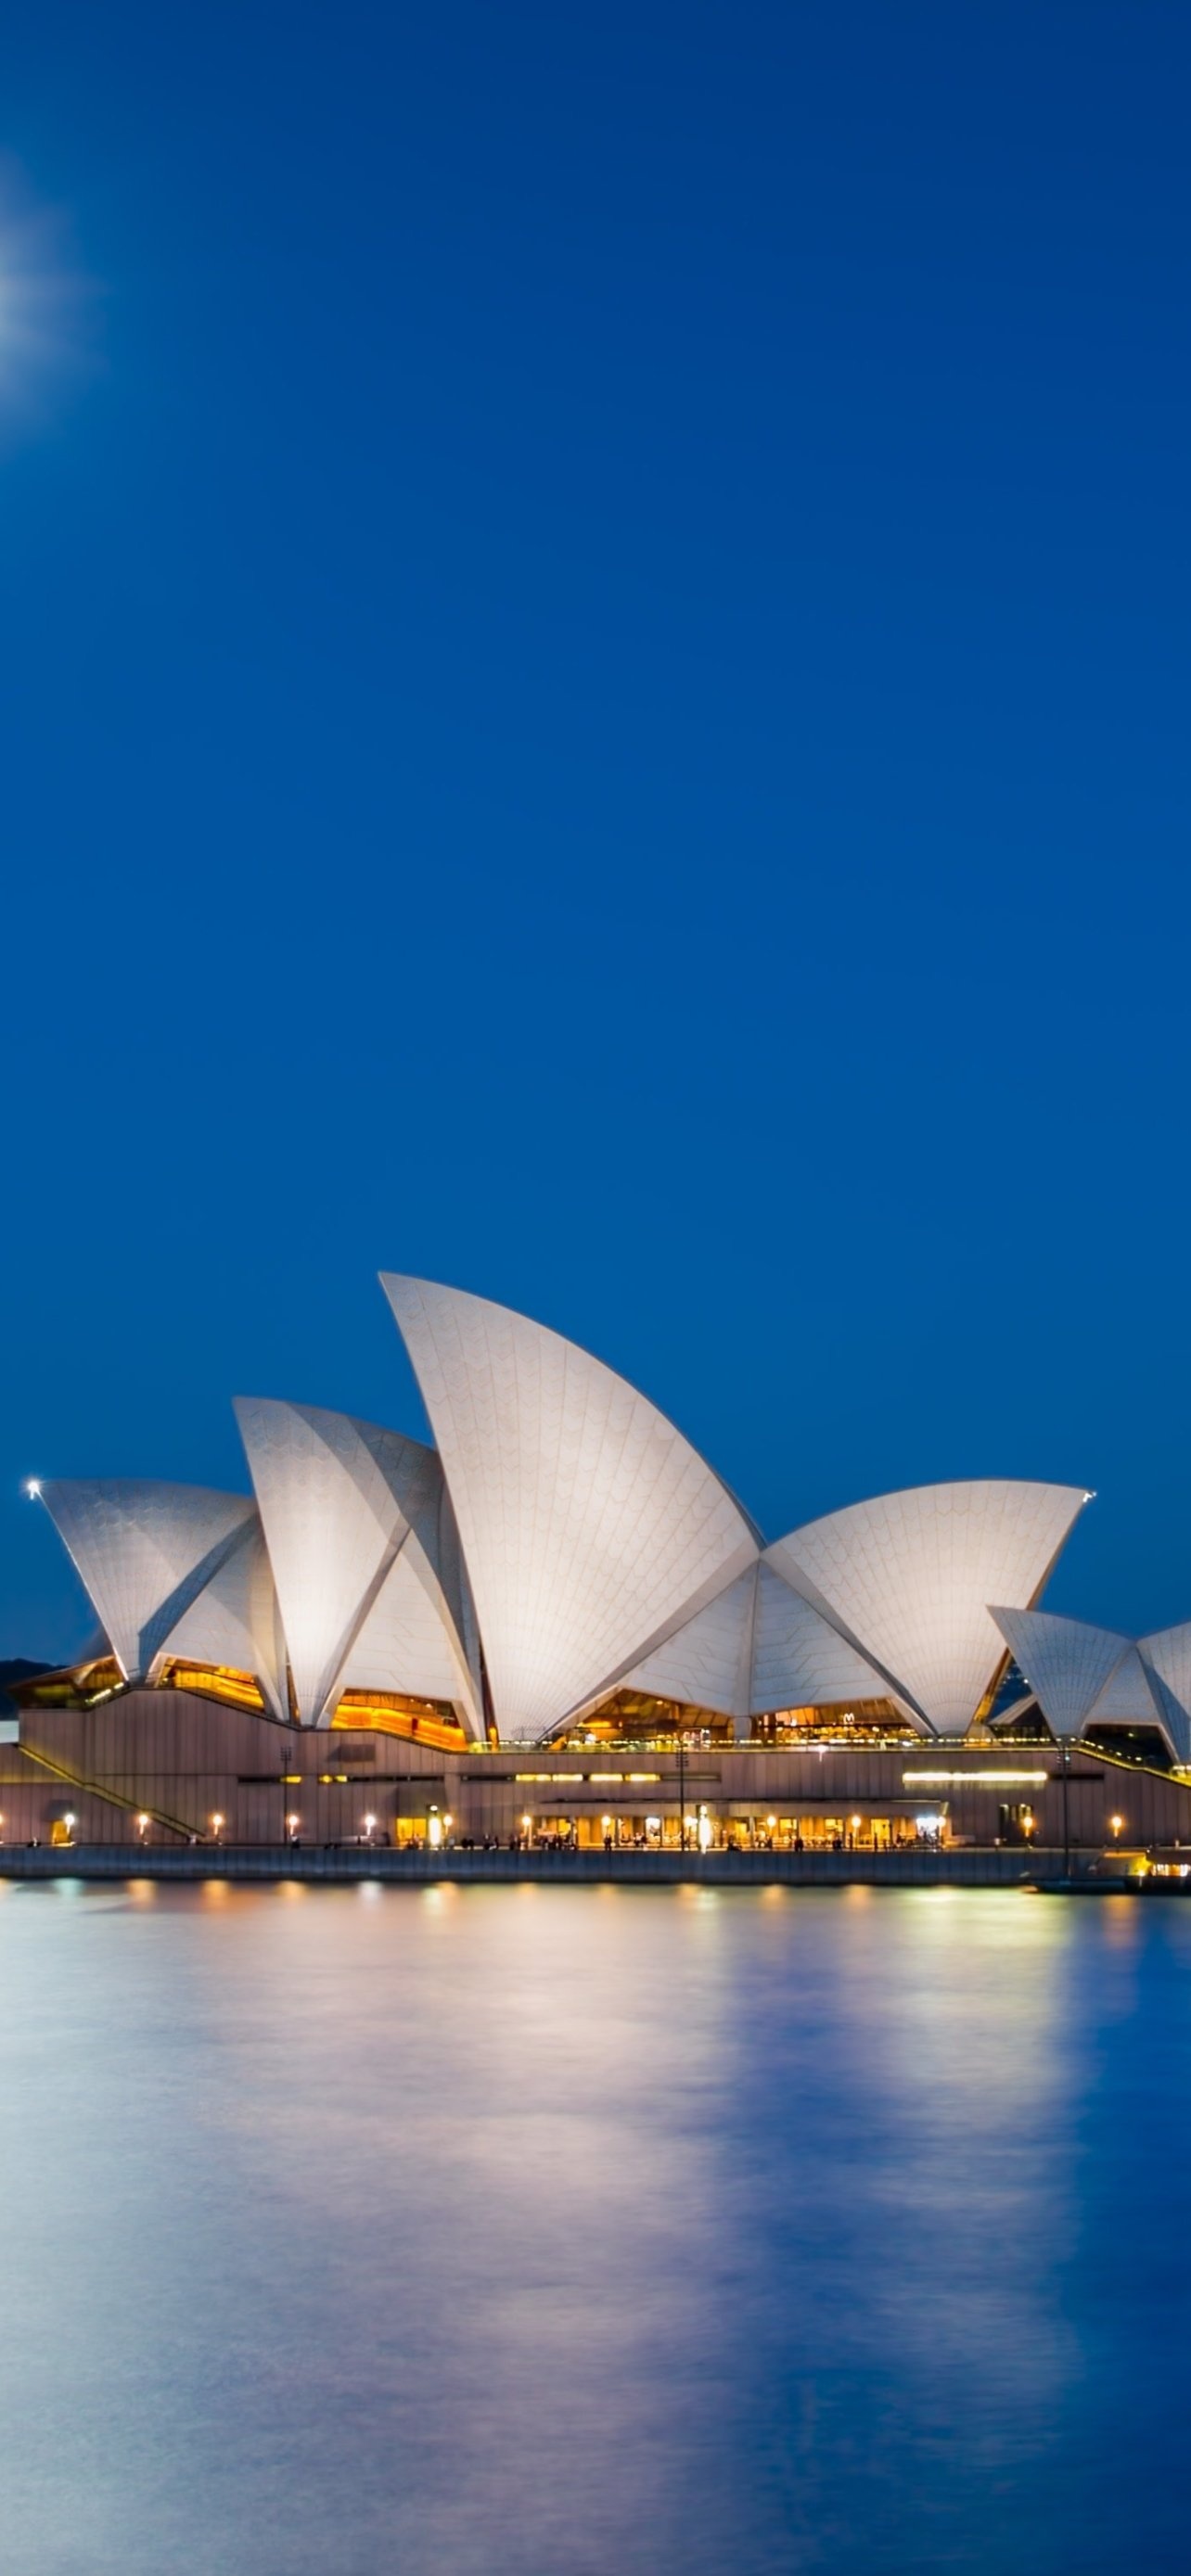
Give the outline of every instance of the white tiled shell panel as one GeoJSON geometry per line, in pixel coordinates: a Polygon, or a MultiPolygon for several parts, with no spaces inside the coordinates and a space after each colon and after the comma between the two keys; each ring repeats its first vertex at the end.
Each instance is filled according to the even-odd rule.
{"type": "Polygon", "coordinates": [[[1123,1636],[1053,1614],[1012,1612],[997,1608],[996,1621],[1055,1733],[1065,1737],[1097,1724],[1160,1726],[1177,1763],[1191,1763],[1191,1622],[1144,1638],[1136,1645],[1123,1636]]]}
{"type": "Polygon", "coordinates": [[[1154,1697],[1136,1645],[1130,1647],[1085,1715],[1084,1724],[1105,1723],[1162,1724],[1162,1713],[1154,1697]]]}
{"type": "Polygon", "coordinates": [[[721,1481],[658,1410],[604,1365],[551,1331],[486,1300],[425,1281],[387,1275],[382,1281],[417,1374],[451,1494],[474,1596],[500,1731],[509,1739],[531,1740],[623,1677],[684,1614],[690,1615],[756,1560],[756,1535],[721,1481]]]}
{"type": "Polygon", "coordinates": [[[727,1714],[742,1722],[766,1712],[888,1696],[888,1683],[770,1566],[759,1563],[626,1676],[629,1686],[727,1714]]]}
{"type": "Polygon", "coordinates": [[[627,1687],[745,1719],[750,1707],[757,1571],[755,1565],[623,1677],[627,1687]]]}
{"type": "Polygon", "coordinates": [[[382,1583],[371,1608],[354,1638],[339,1678],[338,1689],[379,1689],[451,1701],[457,1706],[474,1740],[483,1741],[478,1692],[450,1617],[440,1581],[417,1534],[412,1532],[382,1583]]]}
{"type": "Polygon", "coordinates": [[[1107,1685],[1129,1651],[1128,1637],[1054,1614],[994,1607],[991,1615],[1035,1695],[1053,1732],[1062,1737],[1078,1734],[1107,1685]]]}
{"type": "Polygon", "coordinates": [[[240,1398],[235,1407],[265,1532],[287,1642],[294,1693],[302,1723],[315,1726],[329,1719],[348,1654],[414,1522],[438,1505],[438,1460],[421,1443],[329,1411],[274,1400],[240,1398]]]}
{"type": "MultiPolygon", "coordinates": [[[[333,1414],[261,1403],[242,1407],[285,1581],[299,1661],[297,1690],[309,1689],[302,1709],[328,1715],[342,1688],[363,1687],[451,1700],[474,1738],[483,1734],[475,1619],[438,1457],[422,1445],[333,1414]]],[[[127,1481],[48,1483],[41,1489],[127,1678],[155,1678],[167,1656],[252,1672],[274,1717],[288,1715],[287,1640],[261,1517],[251,1498],[194,1488],[127,1481]]]]}
{"type": "Polygon", "coordinates": [[[1191,1763],[1191,1623],[1185,1623],[1141,1639],[1138,1652],[1163,1718],[1178,1763],[1191,1763]]]}
{"type": "Polygon", "coordinates": [[[797,1530],[767,1550],[767,1559],[886,1673],[899,1693],[940,1733],[962,1731],[970,1722],[1004,1651],[989,1609],[990,1602],[1030,1605],[1037,1597],[1087,1495],[1083,1490],[1026,1482],[980,1481],[913,1489],[846,1508],[797,1530]]]}
{"type": "Polygon", "coordinates": [[[203,1488],[148,1481],[112,1480],[49,1480],[40,1487],[42,1497],[73,1560],[124,1675],[130,1682],[143,1677],[188,1608],[223,1562],[245,1525],[257,1519],[250,1498],[203,1488]]]}
{"type": "Polygon", "coordinates": [[[198,1663],[222,1665],[255,1675],[271,1713],[279,1719],[286,1714],[285,1644],[268,1555],[257,1512],[253,1511],[228,1556],[165,1640],[165,1652],[198,1663]]]}

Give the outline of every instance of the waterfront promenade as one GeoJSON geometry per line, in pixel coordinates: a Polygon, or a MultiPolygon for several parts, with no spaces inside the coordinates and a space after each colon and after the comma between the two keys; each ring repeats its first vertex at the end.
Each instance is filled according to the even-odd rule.
{"type": "MultiPolygon", "coordinates": [[[[738,1852],[442,1850],[286,1845],[150,1845],[132,1844],[0,1846],[0,1877],[14,1880],[191,1881],[420,1884],[691,1885],[710,1887],[813,1887],[863,1885],[894,1887],[1019,1887],[1064,1878],[1063,1852],[989,1849],[775,1853],[738,1852]]],[[[1092,1851],[1073,1859],[1073,1875],[1082,1881],[1102,1856],[1092,1851]]]]}

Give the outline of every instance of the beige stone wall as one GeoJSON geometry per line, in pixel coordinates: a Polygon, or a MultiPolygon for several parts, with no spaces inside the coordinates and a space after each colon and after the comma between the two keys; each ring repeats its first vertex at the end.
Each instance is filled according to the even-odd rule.
{"type": "MultiPolygon", "coordinates": [[[[676,1819],[679,1765],[675,1754],[594,1752],[548,1755],[517,1748],[449,1755],[389,1736],[295,1731],[181,1692],[136,1690],[85,1713],[28,1709],[22,1713],[20,1746],[0,1746],[0,1832],[7,1841],[46,1840],[67,1803],[77,1817],[76,1840],[117,1843],[135,1840],[137,1811],[149,1811],[154,1841],[210,1836],[219,1813],[224,1841],[277,1844],[288,1813],[298,1814],[303,1842],[341,1842],[363,1833],[366,1814],[376,1814],[378,1839],[394,1840],[402,1823],[423,1829],[432,1807],[452,1816],[455,1838],[509,1837],[529,1812],[535,1835],[580,1818],[597,1837],[605,1813],[627,1830],[650,1814],[676,1819]]],[[[1032,1808],[1038,1849],[1063,1844],[1061,1757],[1055,1748],[940,1746],[919,1742],[896,1748],[691,1748],[686,1761],[687,1813],[704,1804],[715,1825],[799,1819],[808,1827],[855,1814],[906,1827],[920,1811],[943,1810],[948,1837],[988,1848],[997,1842],[1002,1807],[1032,1808]],[[923,1783],[922,1773],[953,1776],[923,1783]]],[[[1191,1843],[1191,1787],[1130,1766],[1080,1754],[1072,1757],[1068,1794],[1072,1843],[1082,1849],[1112,1847],[1111,1816],[1122,1816],[1121,1845],[1191,1843]]]]}

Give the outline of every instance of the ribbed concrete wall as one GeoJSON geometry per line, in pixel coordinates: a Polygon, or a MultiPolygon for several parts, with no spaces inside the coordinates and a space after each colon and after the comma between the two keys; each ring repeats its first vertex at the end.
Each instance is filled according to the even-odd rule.
{"type": "MultiPolygon", "coordinates": [[[[652,1813],[674,1819],[680,1766],[674,1753],[605,1751],[549,1756],[516,1748],[453,1755],[388,1736],[293,1730],[183,1693],[140,1689],[87,1712],[25,1710],[20,1747],[0,1746],[0,1834],[8,1844],[44,1837],[67,1801],[87,1843],[127,1845],[138,1809],[151,1813],[153,1841],[208,1837],[217,1812],[229,1842],[266,1845],[282,1840],[286,1812],[298,1813],[305,1843],[341,1842],[360,1832],[368,1811],[378,1818],[378,1838],[391,1840],[400,1819],[424,1822],[432,1805],[453,1816],[456,1837],[510,1836],[530,1812],[535,1831],[608,1814],[624,1828],[652,1813]],[[328,1771],[348,1774],[345,1782],[320,1782],[328,1771]]],[[[950,1837],[978,1848],[995,1848],[1004,1807],[1030,1805],[1036,1818],[1036,1846],[1060,1847],[1065,1839],[1061,1757],[1055,1749],[911,1743],[895,1748],[691,1748],[684,1772],[688,1813],[703,1803],[714,1822],[775,1815],[826,1824],[857,1812],[912,1824],[916,1813],[945,1810],[950,1837]]],[[[1191,1787],[1133,1767],[1076,1754],[1066,1798],[1073,1845],[1094,1850],[1112,1842],[1111,1817],[1122,1816],[1121,1845],[1191,1843],[1191,1787]]]]}

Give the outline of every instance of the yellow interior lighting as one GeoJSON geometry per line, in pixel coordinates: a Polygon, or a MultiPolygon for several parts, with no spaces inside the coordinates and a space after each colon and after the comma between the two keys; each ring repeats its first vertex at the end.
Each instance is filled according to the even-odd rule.
{"type": "Polygon", "coordinates": [[[157,1682],[158,1687],[189,1691],[215,1699],[227,1705],[263,1712],[265,1705],[263,1693],[252,1674],[233,1668],[207,1665],[170,1657],[163,1666],[157,1682]]]}
{"type": "Polygon", "coordinates": [[[332,1729],[379,1733],[446,1751],[469,1750],[468,1739],[450,1703],[385,1692],[350,1691],[342,1695],[332,1718],[332,1729]]]}
{"type": "Polygon", "coordinates": [[[39,1676],[34,1681],[15,1684],[15,1696],[31,1706],[87,1708],[126,1689],[124,1677],[114,1657],[106,1656],[39,1676]]]}
{"type": "Polygon", "coordinates": [[[991,1788],[1045,1786],[1051,1775],[1043,1770],[1000,1770],[960,1771],[923,1769],[902,1772],[903,1786],[941,1787],[946,1786],[991,1788]]]}

